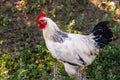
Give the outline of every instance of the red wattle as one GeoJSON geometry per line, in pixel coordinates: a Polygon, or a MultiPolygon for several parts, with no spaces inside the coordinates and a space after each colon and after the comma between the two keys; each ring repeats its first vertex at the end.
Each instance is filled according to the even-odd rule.
{"type": "Polygon", "coordinates": [[[44,29],[46,27],[44,25],[38,24],[38,28],[40,29],[44,29]]]}

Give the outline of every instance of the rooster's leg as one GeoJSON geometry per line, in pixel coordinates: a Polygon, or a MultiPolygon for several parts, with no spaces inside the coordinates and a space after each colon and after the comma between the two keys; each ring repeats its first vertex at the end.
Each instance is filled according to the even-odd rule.
{"type": "Polygon", "coordinates": [[[81,75],[82,79],[80,80],[87,80],[87,77],[85,73],[84,74],[85,67],[81,67],[80,70],[81,75]]]}
{"type": "Polygon", "coordinates": [[[58,80],[57,68],[57,65],[55,61],[54,66],[54,80],[58,80]]]}
{"type": "Polygon", "coordinates": [[[76,72],[76,79],[74,80],[82,80],[82,75],[79,68],[78,68],[76,72]]]}
{"type": "Polygon", "coordinates": [[[76,76],[76,80],[87,80],[86,75],[84,73],[84,69],[86,68],[82,67],[80,68],[78,68],[77,71],[76,76]]]}

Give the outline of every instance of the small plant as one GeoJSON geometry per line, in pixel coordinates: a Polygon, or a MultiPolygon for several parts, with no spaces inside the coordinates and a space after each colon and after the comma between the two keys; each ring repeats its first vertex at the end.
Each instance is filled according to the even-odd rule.
{"type": "Polygon", "coordinates": [[[0,18],[0,26],[1,24],[4,28],[5,27],[12,23],[12,19],[11,19],[7,16],[3,17],[2,15],[0,18]]]}

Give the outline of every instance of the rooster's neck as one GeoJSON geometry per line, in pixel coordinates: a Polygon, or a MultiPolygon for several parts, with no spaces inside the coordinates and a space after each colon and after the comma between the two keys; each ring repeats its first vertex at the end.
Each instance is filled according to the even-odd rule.
{"type": "Polygon", "coordinates": [[[60,42],[60,43],[64,41],[66,37],[67,39],[68,35],[68,34],[64,32],[61,31],[58,27],[55,22],[48,18],[46,18],[47,20],[47,24],[45,29],[43,29],[43,34],[45,41],[49,41],[60,42]]]}
{"type": "Polygon", "coordinates": [[[55,36],[53,35],[57,32],[55,31],[60,31],[60,29],[55,25],[53,25],[50,23],[49,22],[45,29],[43,29],[43,34],[44,38],[48,40],[49,38],[50,40],[52,36],[55,36]]]}
{"type": "Polygon", "coordinates": [[[64,32],[61,31],[57,26],[57,29],[55,25],[54,27],[50,28],[45,28],[47,29],[43,30],[43,34],[45,41],[52,41],[61,43],[64,42],[65,38],[68,38],[68,34],[64,32]]]}

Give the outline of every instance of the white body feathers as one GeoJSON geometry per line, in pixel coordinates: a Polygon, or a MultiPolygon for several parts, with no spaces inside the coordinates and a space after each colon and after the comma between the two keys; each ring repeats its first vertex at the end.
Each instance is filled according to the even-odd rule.
{"type": "Polygon", "coordinates": [[[94,35],[92,34],[88,35],[72,34],[62,32],[52,20],[48,18],[42,18],[47,21],[47,25],[45,29],[43,29],[43,34],[46,44],[47,47],[51,53],[53,57],[58,59],[59,60],[64,64],[66,72],[70,75],[75,75],[76,71],[77,68],[80,67],[84,67],[91,64],[95,58],[99,51],[99,49],[96,44],[96,43],[93,38],[94,38],[94,35]]]}

